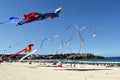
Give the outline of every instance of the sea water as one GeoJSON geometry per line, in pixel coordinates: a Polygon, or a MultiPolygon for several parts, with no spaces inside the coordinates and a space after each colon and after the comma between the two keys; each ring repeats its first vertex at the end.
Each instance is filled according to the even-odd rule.
{"type": "Polygon", "coordinates": [[[75,60],[71,60],[63,59],[59,61],[64,62],[73,62],[77,63],[82,62],[91,62],[95,63],[99,62],[104,63],[120,63],[120,57],[106,57],[103,59],[81,59],[75,60]]]}

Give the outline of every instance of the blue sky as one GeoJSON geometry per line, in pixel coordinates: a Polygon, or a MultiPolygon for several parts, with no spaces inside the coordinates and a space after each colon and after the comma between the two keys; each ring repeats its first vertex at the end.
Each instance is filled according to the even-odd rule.
{"type": "MultiPolygon", "coordinates": [[[[16,26],[16,24],[0,24],[0,53],[11,54],[16,52],[26,47],[29,43],[33,43],[35,45],[32,49],[37,49],[37,53],[42,54],[54,54],[59,47],[60,45],[60,39],[56,39],[53,41],[46,41],[43,46],[44,47],[40,48],[41,43],[44,38],[48,38],[54,35],[59,34],[67,27],[72,24],[76,24],[77,25],[81,28],[82,26],[86,26],[87,27],[83,30],[81,32],[84,38],[85,42],[85,43],[80,52],[81,53],[92,53],[97,55],[110,56],[120,56],[120,38],[119,34],[120,30],[120,4],[119,6],[120,2],[119,0],[1,0],[0,3],[0,22],[8,20],[8,18],[12,16],[20,18],[21,21],[24,13],[25,14],[31,12],[53,12],[56,8],[61,7],[63,8],[62,13],[61,13],[59,18],[49,19],[42,21],[38,22],[38,21],[20,26],[16,26]],[[96,28],[97,34],[96,38],[92,38],[93,30],[90,25],[94,25],[96,28]],[[11,46],[11,48],[8,47],[11,46]],[[3,51],[6,50],[8,51],[3,51]]],[[[77,36],[69,43],[69,47],[70,47],[72,52],[78,52],[80,44],[79,36],[77,36]]],[[[65,41],[69,38],[71,34],[77,30],[75,28],[71,28],[62,36],[64,41],[65,41]]],[[[60,53],[69,52],[67,48],[68,47],[66,47],[59,51],[60,53]]]]}

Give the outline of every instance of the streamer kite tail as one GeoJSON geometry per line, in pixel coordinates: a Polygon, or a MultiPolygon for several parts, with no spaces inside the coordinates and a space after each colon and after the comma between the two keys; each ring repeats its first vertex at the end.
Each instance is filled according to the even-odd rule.
{"type": "Polygon", "coordinates": [[[49,40],[46,38],[43,40],[42,41],[40,47],[41,48],[42,48],[43,44],[46,40],[49,40]]]}
{"type": "Polygon", "coordinates": [[[0,24],[4,24],[11,23],[18,23],[19,22],[19,18],[14,17],[10,17],[8,21],[0,22],[0,24]]]}
{"type": "Polygon", "coordinates": [[[36,52],[38,50],[36,49],[34,50],[20,59],[19,62],[20,62],[27,57],[32,54],[36,52]]]}
{"type": "Polygon", "coordinates": [[[97,36],[96,31],[95,25],[94,27],[93,25],[91,26],[94,32],[92,36],[93,36],[94,39],[96,36],[97,36]]]}
{"type": "Polygon", "coordinates": [[[61,38],[60,37],[61,43],[60,47],[56,50],[56,55],[58,52],[58,51],[62,49],[66,44],[63,40],[63,38],[61,38]]]}
{"type": "Polygon", "coordinates": [[[59,37],[59,35],[55,35],[53,36],[49,37],[51,38],[46,38],[42,40],[40,47],[41,49],[45,41],[49,40],[52,41],[57,38],[59,37]]]}
{"type": "Polygon", "coordinates": [[[84,43],[84,39],[82,35],[81,36],[81,31],[85,29],[87,27],[85,26],[81,27],[83,28],[78,28],[80,27],[74,24],[71,25],[70,25],[66,28],[65,29],[62,33],[62,34],[68,30],[73,27],[77,29],[77,31],[71,35],[69,39],[65,42],[62,41],[64,40],[61,40],[62,44],[57,50],[56,52],[57,54],[59,50],[63,48],[63,47],[67,45],[70,52],[71,52],[71,50],[68,45],[68,44],[76,35],[80,35],[79,36],[81,40],[79,52],[81,48],[84,43]]]}
{"type": "MultiPolygon", "coordinates": [[[[56,53],[58,53],[58,51],[62,49],[64,46],[68,45],[68,44],[79,32],[80,31],[76,31],[76,32],[71,35],[73,36],[69,36],[71,37],[65,42],[64,43],[62,37],[61,39],[61,43],[62,45],[57,49],[56,53]]],[[[70,50],[69,46],[68,49],[70,50]]]]}
{"type": "Polygon", "coordinates": [[[68,40],[66,43],[66,44],[72,40],[78,33],[79,35],[79,31],[76,31],[76,32],[72,34],[72,35],[68,40]]]}
{"type": "Polygon", "coordinates": [[[84,38],[81,33],[81,31],[79,31],[79,35],[81,39],[80,46],[78,53],[80,53],[81,50],[83,45],[84,45],[84,38]]]}
{"type": "Polygon", "coordinates": [[[27,47],[22,50],[21,50],[18,52],[9,56],[5,57],[4,56],[1,60],[3,61],[13,57],[21,53],[22,52],[30,52],[32,50],[32,46],[35,46],[33,44],[29,44],[27,47]]]}
{"type": "Polygon", "coordinates": [[[0,22],[0,24],[5,24],[10,22],[8,21],[4,22],[0,22]]]}
{"type": "Polygon", "coordinates": [[[61,37],[61,42],[63,46],[62,47],[62,48],[66,45],[70,53],[72,53],[68,43],[67,44],[65,43],[64,42],[62,38],[61,37]]]}
{"type": "Polygon", "coordinates": [[[18,52],[9,56],[2,58],[2,61],[6,60],[15,56],[19,54],[25,50],[22,50],[18,52]]]}
{"type": "Polygon", "coordinates": [[[55,35],[51,37],[50,38],[51,42],[52,41],[60,36],[56,34],[57,35],[55,35]]]}

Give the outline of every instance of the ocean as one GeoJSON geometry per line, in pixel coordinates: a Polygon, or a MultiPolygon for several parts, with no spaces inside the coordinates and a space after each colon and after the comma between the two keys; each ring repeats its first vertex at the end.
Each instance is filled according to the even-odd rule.
{"type": "Polygon", "coordinates": [[[106,57],[103,59],[89,59],[85,60],[87,59],[83,60],[85,59],[79,60],[68,60],[64,59],[63,61],[63,59],[58,61],[65,62],[77,62],[75,63],[84,62],[91,62],[95,63],[99,62],[104,63],[120,63],[120,57],[106,57]]]}

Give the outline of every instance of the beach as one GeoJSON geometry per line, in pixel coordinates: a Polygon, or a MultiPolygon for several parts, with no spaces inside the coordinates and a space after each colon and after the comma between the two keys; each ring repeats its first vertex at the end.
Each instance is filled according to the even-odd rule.
{"type": "Polygon", "coordinates": [[[69,64],[63,64],[63,67],[53,67],[49,65],[53,65],[51,63],[47,63],[44,65],[45,64],[35,63],[29,64],[28,62],[24,63],[17,62],[9,63],[5,63],[5,62],[0,64],[0,80],[120,80],[120,67],[109,67],[93,65],[81,64],[76,64],[75,68],[74,66],[70,67],[69,64]]]}

